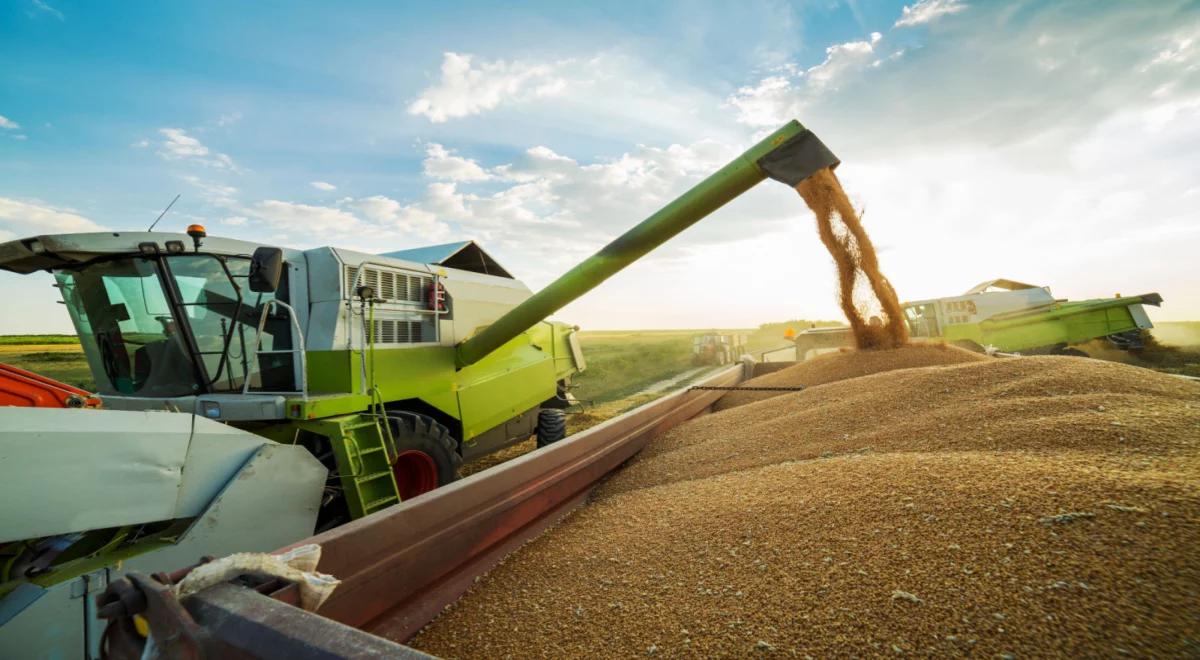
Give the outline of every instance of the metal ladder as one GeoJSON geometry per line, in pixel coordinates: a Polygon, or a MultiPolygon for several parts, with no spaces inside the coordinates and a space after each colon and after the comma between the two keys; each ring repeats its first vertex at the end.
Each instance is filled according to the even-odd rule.
{"type": "Polygon", "coordinates": [[[400,501],[392,467],[396,448],[390,444],[390,434],[380,427],[381,423],[387,424],[376,415],[356,415],[343,418],[339,421],[341,442],[331,443],[339,464],[351,467],[351,473],[339,475],[348,507],[352,516],[357,519],[400,501]]]}

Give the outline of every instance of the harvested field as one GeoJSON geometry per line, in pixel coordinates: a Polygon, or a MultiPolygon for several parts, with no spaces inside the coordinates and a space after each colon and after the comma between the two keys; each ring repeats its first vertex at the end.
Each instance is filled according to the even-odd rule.
{"type": "Polygon", "coordinates": [[[907,369],[842,380],[700,418],[663,436],[598,491],[593,502],[504,561],[411,643],[423,650],[447,657],[612,656],[870,655],[903,653],[977,655],[1187,655],[1200,651],[1200,612],[1194,607],[1200,587],[1200,384],[1129,366],[1070,357],[1034,357],[907,369]]]}
{"type": "MultiPolygon", "coordinates": [[[[981,354],[945,344],[914,344],[904,350],[884,351],[860,351],[846,350],[836,353],[821,355],[788,368],[751,379],[741,384],[745,386],[774,387],[814,386],[845,379],[900,369],[981,361],[989,358],[981,354]]],[[[733,391],[721,398],[714,407],[714,412],[781,395],[787,392],[767,391],[733,391]]]]}

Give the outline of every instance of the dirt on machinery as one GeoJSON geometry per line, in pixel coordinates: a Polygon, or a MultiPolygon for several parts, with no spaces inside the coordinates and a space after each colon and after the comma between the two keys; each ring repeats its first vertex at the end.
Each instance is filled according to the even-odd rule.
{"type": "Polygon", "coordinates": [[[840,353],[821,358],[830,382],[698,418],[663,435],[595,492],[592,502],[506,559],[410,643],[443,657],[524,657],[952,654],[959,655],[1188,655],[1200,652],[1200,612],[1194,606],[1200,575],[1200,384],[1132,366],[1071,357],[988,358],[860,375],[876,354],[906,361],[909,349],[840,353]]]}
{"type": "Polygon", "coordinates": [[[908,341],[908,332],[897,296],[891,284],[881,272],[873,245],[862,224],[860,216],[846,195],[836,175],[830,168],[824,168],[798,184],[796,189],[816,217],[820,239],[832,256],[837,267],[839,283],[839,303],[851,327],[858,348],[863,349],[899,347],[908,341]]]}

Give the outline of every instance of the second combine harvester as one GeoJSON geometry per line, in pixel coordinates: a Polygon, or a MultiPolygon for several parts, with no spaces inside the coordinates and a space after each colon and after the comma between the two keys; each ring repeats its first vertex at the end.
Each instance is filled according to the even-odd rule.
{"type": "Polygon", "coordinates": [[[313,533],[364,516],[454,480],[461,462],[537,434],[540,445],[561,440],[568,385],[584,364],[574,327],[545,318],[768,177],[792,186],[838,161],[814,134],[793,120],[534,295],[474,243],[373,255],[329,247],[298,251],[209,236],[197,225],[184,234],[121,232],[37,236],[0,244],[0,268],[18,273],[49,271],[55,276],[103,402],[103,410],[0,409],[0,455],[5,455],[0,538],[0,651],[95,648],[98,641],[89,593],[101,590],[119,561],[125,570],[160,571],[208,554],[270,550],[313,533]],[[27,498],[33,492],[48,493],[34,506],[27,498]]]}

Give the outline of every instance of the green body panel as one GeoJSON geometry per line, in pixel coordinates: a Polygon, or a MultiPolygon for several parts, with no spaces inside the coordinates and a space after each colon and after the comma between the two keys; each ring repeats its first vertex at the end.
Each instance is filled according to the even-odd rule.
{"type": "Polygon", "coordinates": [[[307,373],[310,392],[317,393],[352,393],[358,390],[358,368],[357,355],[353,358],[350,350],[328,351],[309,351],[307,353],[307,373]]]}
{"type": "Polygon", "coordinates": [[[1021,351],[1063,344],[1079,344],[1099,337],[1139,329],[1128,307],[1142,302],[1141,297],[1091,300],[1057,303],[1045,308],[1002,315],[976,323],[950,324],[943,325],[943,338],[948,342],[969,341],[982,346],[994,346],[1004,351],[1021,351]]]}
{"type": "MultiPolygon", "coordinates": [[[[532,360],[533,355],[540,352],[530,345],[510,347],[506,345],[477,365],[491,364],[482,377],[457,390],[458,400],[462,412],[463,438],[467,441],[499,425],[553,397],[557,393],[553,359],[532,360]]],[[[509,343],[521,343],[519,338],[509,343]]]]}
{"type": "MultiPolygon", "coordinates": [[[[381,348],[366,352],[368,376],[374,372],[376,390],[384,403],[418,399],[462,423],[463,441],[469,442],[474,437],[555,396],[558,382],[577,372],[569,345],[569,336],[575,328],[557,321],[536,324],[471,366],[455,369],[454,348],[450,346],[425,346],[381,348]]],[[[362,391],[362,352],[345,350],[309,352],[308,367],[311,396],[307,399],[296,397],[287,399],[286,411],[290,419],[315,420],[361,412],[370,408],[371,397],[362,391]]],[[[287,432],[272,428],[270,437],[287,436],[287,432]]]]}

